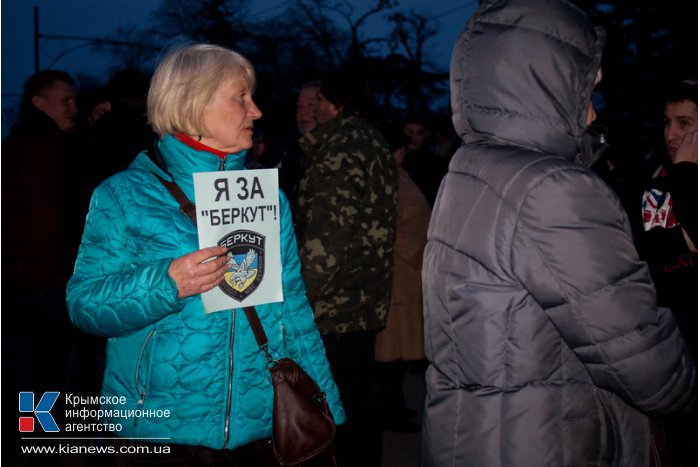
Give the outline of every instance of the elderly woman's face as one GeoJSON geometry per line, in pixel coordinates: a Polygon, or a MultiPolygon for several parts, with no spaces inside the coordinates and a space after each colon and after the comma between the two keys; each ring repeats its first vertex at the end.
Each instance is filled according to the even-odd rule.
{"type": "Polygon", "coordinates": [[[263,115],[253,101],[250,88],[244,79],[230,79],[223,82],[214,93],[211,100],[205,108],[203,118],[206,134],[202,136],[202,143],[215,149],[229,153],[236,153],[253,146],[253,123],[263,115]]]}

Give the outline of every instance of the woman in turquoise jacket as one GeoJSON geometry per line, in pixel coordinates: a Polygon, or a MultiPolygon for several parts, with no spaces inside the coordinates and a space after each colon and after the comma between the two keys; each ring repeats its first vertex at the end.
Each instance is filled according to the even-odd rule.
{"type": "MultiPolygon", "coordinates": [[[[246,150],[252,146],[253,124],[262,114],[251,98],[256,79],[251,64],[238,53],[216,46],[199,44],[174,50],[157,66],[148,95],[149,123],[160,136],[156,151],[141,152],[127,170],[108,179],[94,192],[73,277],[68,284],[68,305],[72,321],[85,332],[109,338],[101,402],[105,416],[99,420],[122,438],[160,438],[156,442],[185,446],[187,452],[210,449],[217,455],[241,452],[271,437],[272,388],[264,354],[259,350],[247,320],[241,309],[205,314],[200,296],[223,281],[227,259],[225,247],[198,248],[197,229],[156,176],[175,181],[190,200],[194,200],[193,173],[243,169],[246,150]]],[[[306,295],[287,200],[280,194],[283,302],[255,306],[270,341],[271,355],[293,357],[324,390],[336,423],[344,422],[344,414],[306,295]]]]}

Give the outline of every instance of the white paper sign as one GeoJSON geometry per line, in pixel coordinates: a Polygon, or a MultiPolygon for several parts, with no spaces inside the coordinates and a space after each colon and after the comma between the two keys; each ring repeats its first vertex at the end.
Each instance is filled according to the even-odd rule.
{"type": "Polygon", "coordinates": [[[197,223],[200,248],[219,245],[228,247],[229,267],[221,284],[210,291],[201,294],[206,313],[217,311],[282,301],[283,297],[281,276],[282,272],[280,247],[279,195],[277,170],[273,169],[194,173],[195,202],[197,209],[197,223]]]}

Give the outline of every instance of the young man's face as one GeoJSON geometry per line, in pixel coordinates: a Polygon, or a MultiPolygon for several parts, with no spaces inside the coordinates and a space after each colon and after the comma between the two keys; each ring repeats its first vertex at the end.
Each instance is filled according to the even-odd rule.
{"type": "Polygon", "coordinates": [[[410,139],[409,143],[407,144],[407,148],[408,152],[416,151],[422,147],[425,141],[426,137],[426,133],[425,126],[420,123],[406,123],[403,128],[404,132],[410,139]]]}
{"type": "Polygon", "coordinates": [[[46,114],[58,125],[60,129],[65,131],[70,129],[74,125],[77,113],[76,99],[76,95],[72,86],[64,81],[55,81],[53,85],[46,89],[40,94],[32,97],[32,104],[39,110],[46,114]]]}
{"type": "Polygon", "coordinates": [[[679,102],[668,103],[665,108],[664,115],[664,137],[667,151],[673,162],[679,146],[685,135],[698,130],[697,115],[697,106],[694,102],[687,100],[679,102]]]}

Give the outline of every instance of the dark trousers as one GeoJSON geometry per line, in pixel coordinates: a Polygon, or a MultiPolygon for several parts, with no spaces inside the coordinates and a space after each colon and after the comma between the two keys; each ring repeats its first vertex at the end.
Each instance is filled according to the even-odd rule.
{"type": "Polygon", "coordinates": [[[346,414],[346,422],[338,426],[336,434],[336,458],[338,467],[380,467],[382,456],[382,432],[380,414],[380,398],[375,370],[374,346],[375,334],[372,330],[339,334],[331,334],[322,336],[331,370],[337,384],[346,414]]]}
{"type": "Polygon", "coordinates": [[[407,409],[403,389],[405,376],[410,362],[399,360],[388,362],[376,362],[376,372],[381,398],[381,412],[385,423],[388,421],[400,421],[408,418],[406,414],[407,409]]]}

